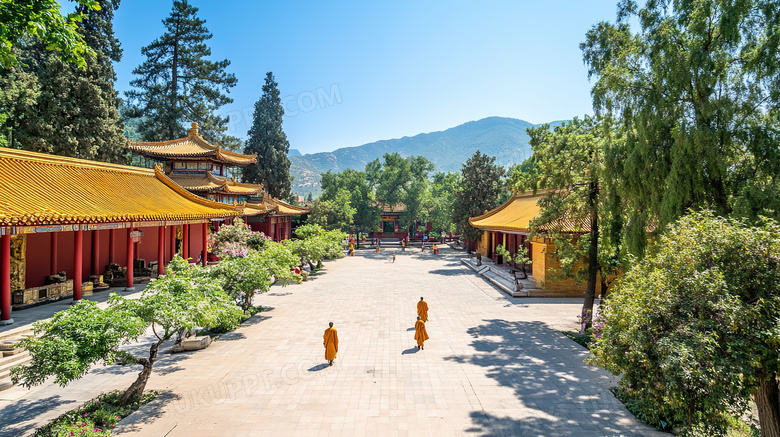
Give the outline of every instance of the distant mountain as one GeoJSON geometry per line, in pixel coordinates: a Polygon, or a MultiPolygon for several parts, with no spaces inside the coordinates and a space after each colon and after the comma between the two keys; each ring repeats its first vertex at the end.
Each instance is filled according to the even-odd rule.
{"type": "MultiPolygon", "coordinates": [[[[319,194],[321,178],[320,174],[328,171],[339,172],[345,169],[354,169],[363,170],[368,162],[381,157],[385,153],[397,152],[404,157],[422,155],[434,163],[437,171],[460,171],[463,163],[478,150],[487,155],[495,156],[497,164],[506,167],[519,164],[532,155],[526,128],[538,126],[519,119],[496,117],[489,117],[477,121],[473,121],[442,131],[416,135],[411,137],[379,141],[355,147],[342,148],[334,151],[296,156],[290,150],[291,173],[294,177],[292,191],[304,195],[310,193],[319,194]]],[[[553,127],[561,122],[552,122],[553,127]]]]}
{"type": "Polygon", "coordinates": [[[287,155],[289,157],[295,156],[296,157],[302,156],[301,152],[299,150],[295,149],[290,149],[287,155]]]}

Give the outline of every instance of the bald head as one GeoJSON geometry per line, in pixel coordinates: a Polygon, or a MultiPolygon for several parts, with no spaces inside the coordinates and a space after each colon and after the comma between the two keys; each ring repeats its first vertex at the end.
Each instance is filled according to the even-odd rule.
{"type": "Polygon", "coordinates": [[[423,300],[423,297],[421,297],[420,300],[423,300]]]}
{"type": "Polygon", "coordinates": [[[418,321],[422,319],[421,318],[419,315],[417,318],[418,321]]]}
{"type": "Polygon", "coordinates": [[[329,322],[329,327],[333,327],[333,322],[329,322]]]}

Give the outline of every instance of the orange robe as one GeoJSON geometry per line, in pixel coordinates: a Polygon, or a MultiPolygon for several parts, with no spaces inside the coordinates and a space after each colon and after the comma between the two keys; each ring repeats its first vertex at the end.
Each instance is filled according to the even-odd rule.
{"type": "Polygon", "coordinates": [[[325,359],[329,361],[335,359],[338,351],[338,341],[337,330],[331,327],[325,330],[324,337],[324,345],[326,350],[325,355],[325,359]]]}
{"type": "Polygon", "coordinates": [[[423,322],[427,322],[428,318],[427,311],[428,313],[428,306],[426,302],[422,300],[418,302],[417,307],[417,312],[423,322]]]}
{"type": "Polygon", "coordinates": [[[414,338],[419,346],[424,346],[424,341],[429,339],[425,326],[425,324],[422,320],[418,320],[415,324],[415,334],[414,338]]]}

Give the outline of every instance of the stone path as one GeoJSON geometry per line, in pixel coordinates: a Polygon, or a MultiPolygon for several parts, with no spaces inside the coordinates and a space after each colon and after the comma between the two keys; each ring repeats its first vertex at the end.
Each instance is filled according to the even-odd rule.
{"type": "MultiPolygon", "coordinates": [[[[356,251],[356,256],[326,263],[325,272],[315,275],[305,284],[274,288],[256,301],[271,308],[234,332],[223,336],[206,350],[164,357],[155,367],[147,388],[163,392],[158,399],[124,420],[114,434],[121,436],[411,436],[648,436],[666,435],[638,422],[607,390],[615,381],[605,372],[582,363],[588,352],[559,333],[560,329],[576,330],[575,318],[582,302],[578,299],[510,298],[460,264],[461,253],[443,249],[439,256],[410,249],[397,253],[397,262],[390,263],[391,252],[356,251]],[[423,351],[417,351],[412,337],[418,297],[424,296],[430,307],[427,329],[431,338],[423,351]],[[331,320],[339,331],[340,351],[333,367],[326,366],[321,335],[331,320]]],[[[95,369],[89,376],[63,389],[49,384],[26,391],[11,388],[13,399],[0,400],[0,436],[18,436],[81,399],[87,400],[100,392],[127,387],[139,369],[113,366],[95,369]]]]}

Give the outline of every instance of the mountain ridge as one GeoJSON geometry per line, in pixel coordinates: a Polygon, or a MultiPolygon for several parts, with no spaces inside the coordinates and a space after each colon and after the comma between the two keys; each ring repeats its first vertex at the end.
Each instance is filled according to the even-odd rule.
{"type": "MultiPolygon", "coordinates": [[[[494,116],[472,121],[441,131],[425,133],[386,140],[381,140],[357,146],[340,148],[333,151],[301,155],[298,150],[292,149],[288,155],[291,161],[291,173],[294,177],[292,191],[304,195],[309,193],[318,194],[320,190],[320,174],[329,171],[338,172],[348,169],[363,170],[368,162],[381,157],[385,153],[399,152],[403,157],[421,155],[433,162],[436,171],[460,171],[463,163],[478,150],[485,154],[496,157],[496,163],[504,167],[519,164],[532,155],[526,128],[542,126],[514,118],[494,116]]],[[[550,122],[551,127],[559,125],[561,121],[550,122]]]]}

